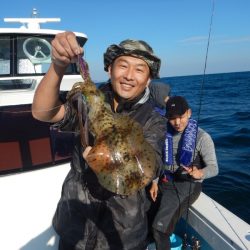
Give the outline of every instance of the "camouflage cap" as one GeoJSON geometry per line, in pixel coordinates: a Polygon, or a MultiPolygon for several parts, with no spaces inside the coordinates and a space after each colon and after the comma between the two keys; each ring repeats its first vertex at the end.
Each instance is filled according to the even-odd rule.
{"type": "Polygon", "coordinates": [[[126,55],[131,56],[142,59],[143,60],[148,64],[151,74],[152,78],[159,78],[159,73],[161,62],[161,61],[154,53],[152,49],[145,41],[139,40],[132,40],[128,39],[123,41],[118,45],[114,44],[113,44],[109,46],[104,54],[104,70],[108,72],[108,68],[113,62],[117,57],[126,55]]]}

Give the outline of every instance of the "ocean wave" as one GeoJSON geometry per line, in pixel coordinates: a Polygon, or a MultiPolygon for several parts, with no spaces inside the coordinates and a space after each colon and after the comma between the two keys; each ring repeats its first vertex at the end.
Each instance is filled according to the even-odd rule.
{"type": "Polygon", "coordinates": [[[245,121],[245,120],[250,121],[250,111],[238,111],[233,114],[233,118],[238,120],[245,121]]]}

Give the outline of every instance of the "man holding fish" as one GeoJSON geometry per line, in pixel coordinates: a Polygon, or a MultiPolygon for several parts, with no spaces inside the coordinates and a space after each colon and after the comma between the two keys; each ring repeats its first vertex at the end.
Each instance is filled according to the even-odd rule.
{"type": "MultiPolygon", "coordinates": [[[[76,142],[71,163],[71,168],[63,184],[62,193],[53,221],[53,226],[60,237],[59,250],[83,249],[88,250],[98,249],[127,250],[142,250],[146,249],[147,226],[145,185],[157,176],[162,166],[162,151],[166,129],[166,119],[157,113],[149,100],[149,86],[151,79],[158,77],[160,68],[160,60],[154,53],[152,49],[146,42],[139,40],[125,40],[120,43],[109,46],[104,54],[104,68],[108,73],[109,81],[100,88],[108,105],[115,117],[119,114],[130,118],[140,125],[138,131],[142,128],[143,141],[134,141],[134,145],[130,145],[126,150],[122,150],[124,167],[117,170],[118,166],[110,164],[108,173],[103,170],[99,172],[93,171],[88,157],[95,145],[95,134],[90,140],[90,145],[86,147],[81,143],[79,128],[79,119],[77,120],[73,106],[69,99],[65,100],[60,94],[60,84],[67,67],[70,63],[75,62],[84,51],[78,44],[73,32],[65,32],[56,35],[52,43],[52,64],[37,88],[32,107],[33,116],[37,119],[48,122],[56,123],[59,128],[76,132],[76,142]],[[136,189],[134,185],[128,186],[132,179],[140,181],[140,175],[147,172],[149,168],[153,169],[153,175],[148,177],[148,181],[136,189]],[[128,166],[133,155],[138,163],[134,176],[131,169],[129,176],[126,167],[126,161],[128,166]],[[154,166],[145,166],[142,158],[155,159],[150,161],[154,166]],[[150,150],[139,151],[140,145],[149,144],[150,150]],[[116,187],[124,186],[115,193],[114,185],[111,180],[116,181],[116,187]],[[152,152],[153,156],[146,157],[140,152],[152,152]],[[123,175],[124,180],[117,176],[123,175]],[[114,175],[110,180],[109,175],[114,175]],[[114,167],[114,171],[109,172],[114,167]],[[130,178],[128,183],[126,178],[130,178]]],[[[114,158],[121,156],[117,153],[114,158]]],[[[113,126],[114,132],[118,128],[113,126]]],[[[103,153],[106,158],[111,158],[103,153]]],[[[94,124],[90,125],[90,131],[94,124]]],[[[119,140],[116,136],[113,140],[119,140]]]]}

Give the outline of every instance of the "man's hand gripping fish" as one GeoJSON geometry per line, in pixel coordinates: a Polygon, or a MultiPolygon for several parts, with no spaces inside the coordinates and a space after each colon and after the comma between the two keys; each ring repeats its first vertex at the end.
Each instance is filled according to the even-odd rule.
{"type": "Polygon", "coordinates": [[[84,81],[75,83],[71,90],[68,94],[67,99],[71,102],[73,97],[79,98],[77,111],[79,116],[81,139],[84,149],[88,144],[88,131],[94,135],[95,142],[86,159],[90,167],[96,174],[101,185],[108,190],[117,194],[124,195],[129,195],[146,186],[154,177],[156,170],[156,160],[155,153],[152,147],[144,138],[142,129],[139,123],[135,121],[128,116],[113,113],[109,104],[105,102],[103,93],[96,88],[90,77],[87,63],[79,55],[79,68],[84,81]]]}

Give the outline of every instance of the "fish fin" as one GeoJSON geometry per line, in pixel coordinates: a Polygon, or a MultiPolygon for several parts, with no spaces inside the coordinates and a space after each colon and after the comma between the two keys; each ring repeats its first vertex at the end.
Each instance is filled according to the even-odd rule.
{"type": "Polygon", "coordinates": [[[87,113],[87,106],[82,95],[80,91],[77,91],[77,92],[70,96],[69,100],[71,103],[74,109],[77,114],[79,125],[81,141],[81,143],[84,148],[88,146],[89,144],[88,124],[87,113]]]}
{"type": "Polygon", "coordinates": [[[88,146],[89,146],[89,140],[88,127],[87,110],[87,106],[82,97],[82,94],[81,96],[78,100],[77,107],[78,105],[77,110],[79,122],[80,131],[81,143],[84,149],[85,148],[88,146]]]}

